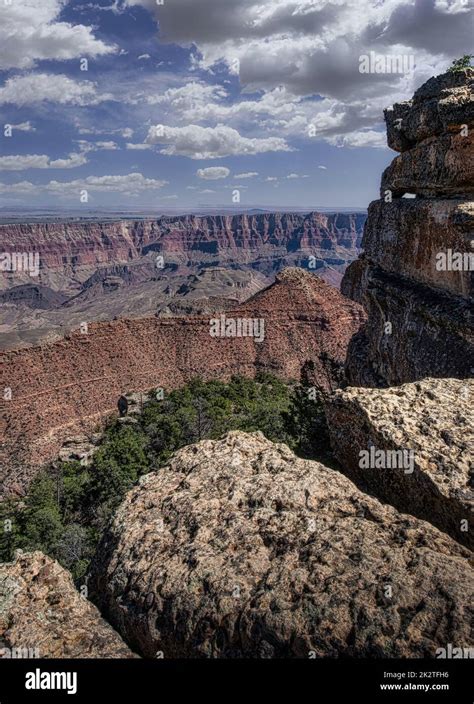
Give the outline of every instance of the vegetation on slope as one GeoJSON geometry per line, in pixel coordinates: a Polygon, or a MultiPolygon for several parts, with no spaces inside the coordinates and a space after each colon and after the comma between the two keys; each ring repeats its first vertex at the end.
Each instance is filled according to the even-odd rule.
{"type": "Polygon", "coordinates": [[[327,436],[321,398],[318,392],[302,383],[298,385],[288,385],[269,374],[261,374],[255,381],[235,376],[228,384],[219,381],[203,382],[197,379],[183,388],[170,392],[164,400],[156,400],[156,394],[150,394],[141,414],[130,418],[114,420],[106,429],[103,440],[88,468],[77,462],[56,462],[38,475],[31,485],[28,496],[23,500],[0,503],[0,561],[11,561],[15,549],[40,550],[54,558],[71,571],[78,584],[86,573],[100,536],[125,494],[142,475],[165,465],[177,449],[206,438],[216,439],[232,429],[250,432],[261,430],[269,440],[287,443],[296,453],[307,457],[323,453],[327,447],[327,436]]]}

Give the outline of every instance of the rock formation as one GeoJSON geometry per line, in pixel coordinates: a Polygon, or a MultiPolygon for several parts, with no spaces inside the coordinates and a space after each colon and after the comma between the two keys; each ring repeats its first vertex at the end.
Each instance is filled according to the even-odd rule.
{"type": "Polygon", "coordinates": [[[343,292],[363,304],[368,314],[367,324],[352,340],[348,353],[347,374],[350,384],[356,386],[391,386],[429,377],[469,378],[474,368],[472,310],[474,258],[474,91],[474,68],[432,78],[417,91],[412,100],[396,105],[385,113],[389,146],[401,152],[386,170],[382,178],[381,199],[370,204],[362,245],[365,252],[347,271],[342,283],[343,292]],[[401,198],[405,194],[417,194],[415,199],[401,198]]]}
{"type": "Polygon", "coordinates": [[[452,379],[430,379],[389,389],[373,390],[354,388],[336,392],[327,409],[328,426],[335,455],[344,471],[356,484],[402,511],[407,512],[432,523],[472,549],[474,548],[474,525],[472,519],[474,504],[474,488],[471,464],[474,453],[474,414],[472,400],[474,396],[474,382],[452,379]],[[363,460],[372,447],[375,459],[378,452],[381,461],[366,467],[363,460]],[[394,468],[382,466],[389,453],[394,451],[399,453],[394,468]]]}
{"type": "Polygon", "coordinates": [[[64,439],[80,432],[92,430],[105,415],[116,411],[118,398],[128,391],[146,391],[156,387],[170,389],[183,385],[193,377],[228,380],[233,375],[255,376],[256,372],[265,370],[288,380],[298,380],[303,363],[311,359],[315,366],[315,383],[330,389],[334,383],[332,367],[343,365],[349,340],[364,320],[363,310],[317,277],[302,270],[290,269],[278,275],[276,283],[237,308],[226,312],[226,318],[264,320],[264,339],[260,342],[254,337],[211,337],[209,316],[180,318],[167,317],[117,321],[91,324],[82,333],[78,331],[57,343],[5,353],[1,364],[0,389],[11,389],[11,400],[0,400],[2,431],[0,491],[24,489],[40,464],[55,457],[64,439]]]}
{"type": "Polygon", "coordinates": [[[90,579],[91,597],[132,648],[149,658],[161,650],[165,657],[308,657],[312,651],[316,656],[431,657],[448,642],[469,646],[473,598],[472,570],[468,560],[470,552],[424,521],[401,513],[358,490],[349,479],[319,463],[297,458],[285,445],[268,442],[261,433],[230,432],[222,441],[207,440],[178,451],[167,467],[146,476],[128,493],[99,549],[90,579]]]}
{"type": "Polygon", "coordinates": [[[100,615],[96,607],[75,590],[70,574],[56,562],[39,552],[18,554],[14,562],[0,564],[0,657],[25,657],[48,658],[127,658],[136,657],[112,628],[100,615]]]}
{"type": "MultiPolygon", "coordinates": [[[[253,266],[268,274],[306,258],[311,254],[317,256],[322,267],[325,262],[334,267],[342,267],[357,256],[366,215],[362,212],[353,214],[312,212],[307,214],[289,213],[267,213],[198,217],[191,215],[172,217],[166,216],[155,220],[84,223],[48,223],[0,225],[1,250],[5,252],[38,252],[40,257],[40,276],[34,282],[58,291],[78,292],[83,284],[98,270],[140,261],[146,265],[148,255],[162,254],[166,264],[191,265],[215,263],[226,266],[238,264],[253,266]]],[[[17,272],[13,275],[3,275],[0,279],[0,289],[32,282],[28,275],[17,272]]]]}

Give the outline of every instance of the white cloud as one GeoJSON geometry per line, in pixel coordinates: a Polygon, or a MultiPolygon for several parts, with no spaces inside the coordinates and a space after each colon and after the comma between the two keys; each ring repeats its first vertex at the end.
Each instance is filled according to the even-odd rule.
{"type": "Polygon", "coordinates": [[[210,167],[203,169],[199,169],[197,172],[197,176],[202,179],[207,180],[216,180],[223,179],[227,178],[230,174],[230,170],[225,167],[210,167]]]}
{"type": "Polygon", "coordinates": [[[88,162],[84,154],[75,153],[71,153],[68,158],[64,159],[51,160],[49,156],[45,155],[11,155],[0,157],[0,170],[7,171],[17,171],[29,169],[66,169],[80,167],[88,162]]]}
{"type": "Polygon", "coordinates": [[[385,132],[381,132],[372,130],[366,130],[364,131],[356,131],[343,135],[328,138],[328,142],[338,147],[377,147],[379,148],[386,147],[386,137],[385,132]]]}
{"type": "Polygon", "coordinates": [[[235,180],[236,179],[248,179],[256,177],[259,175],[258,172],[247,172],[243,173],[234,175],[235,180]]]}
{"type": "Polygon", "coordinates": [[[397,101],[407,99],[429,77],[446,69],[452,59],[472,49],[472,4],[463,0],[338,0],[236,0],[229,2],[217,0],[174,0],[158,7],[154,0],[125,0],[126,6],[140,5],[148,9],[159,22],[160,41],[195,47],[194,66],[215,75],[214,68],[225,63],[247,91],[262,91],[261,98],[229,102],[225,89],[218,86],[203,86],[197,83],[168,91],[157,100],[173,111],[177,119],[194,123],[218,121],[242,131],[242,125],[252,122],[268,133],[284,138],[291,135],[307,138],[307,127],[315,120],[318,139],[330,141],[349,134],[365,133],[365,138],[354,136],[345,141],[352,146],[381,146],[377,138],[366,134],[383,124],[382,109],[397,101]],[[371,51],[376,53],[414,55],[415,71],[407,74],[362,74],[359,70],[359,57],[371,51]]]}
{"type": "Polygon", "coordinates": [[[22,123],[16,124],[11,124],[12,129],[14,130],[26,132],[36,132],[36,128],[32,125],[30,121],[27,121],[22,123]]]}
{"type": "Polygon", "coordinates": [[[104,150],[108,151],[113,150],[117,150],[118,146],[116,142],[112,141],[99,141],[95,143],[95,147],[99,150],[104,150]]]}
{"type": "Polygon", "coordinates": [[[318,169],[325,170],[327,170],[327,167],[323,165],[318,165],[318,169]]]}
{"type": "Polygon", "coordinates": [[[126,143],[126,149],[129,150],[146,150],[151,149],[152,145],[144,143],[126,143]]]}
{"type": "Polygon", "coordinates": [[[198,193],[202,194],[212,194],[216,193],[216,191],[211,189],[206,189],[198,191],[200,192],[198,193]]]}
{"type": "Polygon", "coordinates": [[[265,180],[265,181],[270,182],[274,182],[278,181],[278,177],[267,177],[265,180]]]}
{"type": "Polygon", "coordinates": [[[19,107],[41,103],[46,101],[80,106],[95,105],[103,101],[113,99],[110,94],[98,92],[96,84],[89,81],[76,81],[61,74],[57,75],[51,74],[37,73],[9,78],[0,89],[0,104],[13,104],[19,107]]]}
{"type": "Polygon", "coordinates": [[[13,0],[12,4],[0,3],[0,44],[2,48],[0,56],[0,70],[15,68],[31,68],[38,60],[65,60],[82,57],[96,57],[113,52],[115,48],[94,37],[91,27],[67,22],[58,22],[57,19],[64,6],[64,0],[13,0]]]}
{"type": "Polygon", "coordinates": [[[238,131],[224,125],[220,124],[213,128],[191,125],[176,128],[159,125],[150,127],[146,141],[150,144],[165,144],[169,146],[161,150],[161,154],[185,156],[192,159],[214,159],[226,157],[233,155],[251,155],[268,152],[285,151],[292,151],[283,138],[274,137],[261,138],[247,138],[240,135],[238,131]]]}
{"type": "Polygon", "coordinates": [[[86,178],[67,182],[61,181],[51,181],[46,184],[36,184],[26,181],[15,184],[6,184],[0,183],[0,193],[39,194],[44,192],[63,197],[79,197],[80,192],[85,189],[90,192],[107,192],[120,193],[128,195],[137,195],[142,192],[158,190],[169,183],[165,181],[146,178],[140,173],[132,173],[125,175],[90,176],[86,178]]]}
{"type": "Polygon", "coordinates": [[[143,54],[138,56],[138,60],[147,60],[151,58],[150,54],[143,54]]]}

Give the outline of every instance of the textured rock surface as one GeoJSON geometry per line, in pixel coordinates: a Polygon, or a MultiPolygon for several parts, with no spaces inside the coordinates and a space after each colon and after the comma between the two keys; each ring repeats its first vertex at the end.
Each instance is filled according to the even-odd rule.
{"type": "Polygon", "coordinates": [[[397,151],[406,151],[422,140],[450,131],[459,132],[463,124],[474,122],[474,103],[472,99],[472,93],[474,89],[474,69],[467,69],[463,71],[447,73],[431,78],[416,91],[412,99],[395,105],[384,112],[387,125],[388,146],[397,151]]]}
{"type": "Polygon", "coordinates": [[[474,382],[454,379],[429,379],[419,382],[383,390],[352,388],[336,392],[328,405],[327,416],[333,450],[344,472],[361,487],[400,510],[417,516],[432,523],[472,549],[474,545],[474,480],[472,462],[474,455],[474,382]],[[397,469],[360,468],[361,452],[369,451],[371,445],[377,450],[399,450],[413,452],[413,472],[405,472],[409,462],[397,469]]]}
{"type": "Polygon", "coordinates": [[[353,288],[356,299],[362,302],[368,314],[367,322],[349,343],[346,368],[346,373],[349,383],[354,386],[392,386],[432,376],[443,377],[470,378],[474,365],[474,334],[472,322],[472,301],[416,282],[371,265],[366,261],[353,288]]]}
{"type": "Polygon", "coordinates": [[[13,563],[0,563],[0,655],[4,649],[27,649],[39,658],[127,658],[136,657],[109,624],[104,621],[96,607],[76,591],[69,573],[56,562],[39,552],[19,554],[13,563]]]}
{"type": "Polygon", "coordinates": [[[470,245],[474,238],[474,202],[457,199],[399,199],[389,203],[375,201],[371,203],[363,241],[365,258],[388,272],[402,275],[416,281],[466,297],[472,296],[474,292],[474,278],[471,271],[465,270],[442,271],[439,266],[438,253],[447,251],[472,253],[474,264],[474,247],[470,245]]]}
{"type": "Polygon", "coordinates": [[[272,656],[307,657],[310,650],[321,656],[434,656],[436,650],[449,642],[469,645],[474,583],[467,550],[425,522],[406,515],[360,492],[347,477],[316,462],[297,459],[285,445],[273,445],[261,435],[236,432],[219,441],[205,441],[178,451],[169,466],[147,476],[127,496],[97,554],[90,581],[91,593],[110,621],[137,651],[152,658],[158,650],[167,657],[272,656]]]}
{"type": "Polygon", "coordinates": [[[383,198],[387,190],[391,191],[394,197],[398,198],[407,193],[415,193],[426,196],[458,195],[462,193],[470,194],[474,193],[474,136],[470,133],[466,134],[456,133],[430,138],[397,156],[383,173],[381,185],[381,197],[383,198]]]}
{"type": "Polygon", "coordinates": [[[464,378],[472,376],[474,365],[474,331],[472,318],[474,278],[474,143],[472,137],[474,125],[473,69],[445,75],[430,80],[416,92],[413,100],[395,106],[386,113],[389,145],[402,151],[387,169],[382,180],[382,195],[388,188],[394,197],[391,203],[384,198],[371,204],[363,238],[363,255],[347,269],[341,286],[342,291],[363,305],[368,315],[368,322],[350,343],[346,366],[349,383],[356,386],[391,386],[432,376],[464,378]],[[400,198],[406,192],[418,194],[415,199],[400,198]]]}
{"type": "Polygon", "coordinates": [[[285,379],[299,380],[301,368],[308,359],[315,363],[315,381],[328,389],[332,386],[331,363],[343,366],[349,340],[365,319],[362,309],[315,276],[300,269],[288,269],[278,275],[276,283],[241,306],[227,313],[227,317],[264,319],[265,335],[262,343],[251,337],[210,337],[210,316],[181,318],[148,318],[90,325],[87,334],[76,333],[55,344],[4,353],[1,366],[0,389],[11,388],[11,401],[0,400],[2,431],[0,490],[24,488],[41,463],[55,456],[66,437],[89,432],[104,415],[115,411],[118,398],[127,391],[144,391],[158,387],[168,389],[183,385],[193,377],[227,380],[237,374],[252,377],[259,371],[266,370],[285,379]]]}

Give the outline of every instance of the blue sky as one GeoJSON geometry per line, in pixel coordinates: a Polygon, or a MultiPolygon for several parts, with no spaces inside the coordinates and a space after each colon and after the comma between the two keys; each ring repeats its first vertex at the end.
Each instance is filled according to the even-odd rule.
{"type": "Polygon", "coordinates": [[[472,0],[165,0],[161,7],[153,0],[12,0],[11,5],[0,4],[0,119],[2,126],[0,162],[0,206],[78,206],[86,203],[90,207],[142,207],[192,209],[202,205],[242,207],[364,207],[377,196],[381,172],[395,155],[385,145],[383,108],[409,97],[430,76],[443,72],[452,60],[470,49],[472,29],[472,0]],[[402,73],[360,73],[360,58],[372,52],[378,56],[408,56],[413,70],[402,73]]]}

